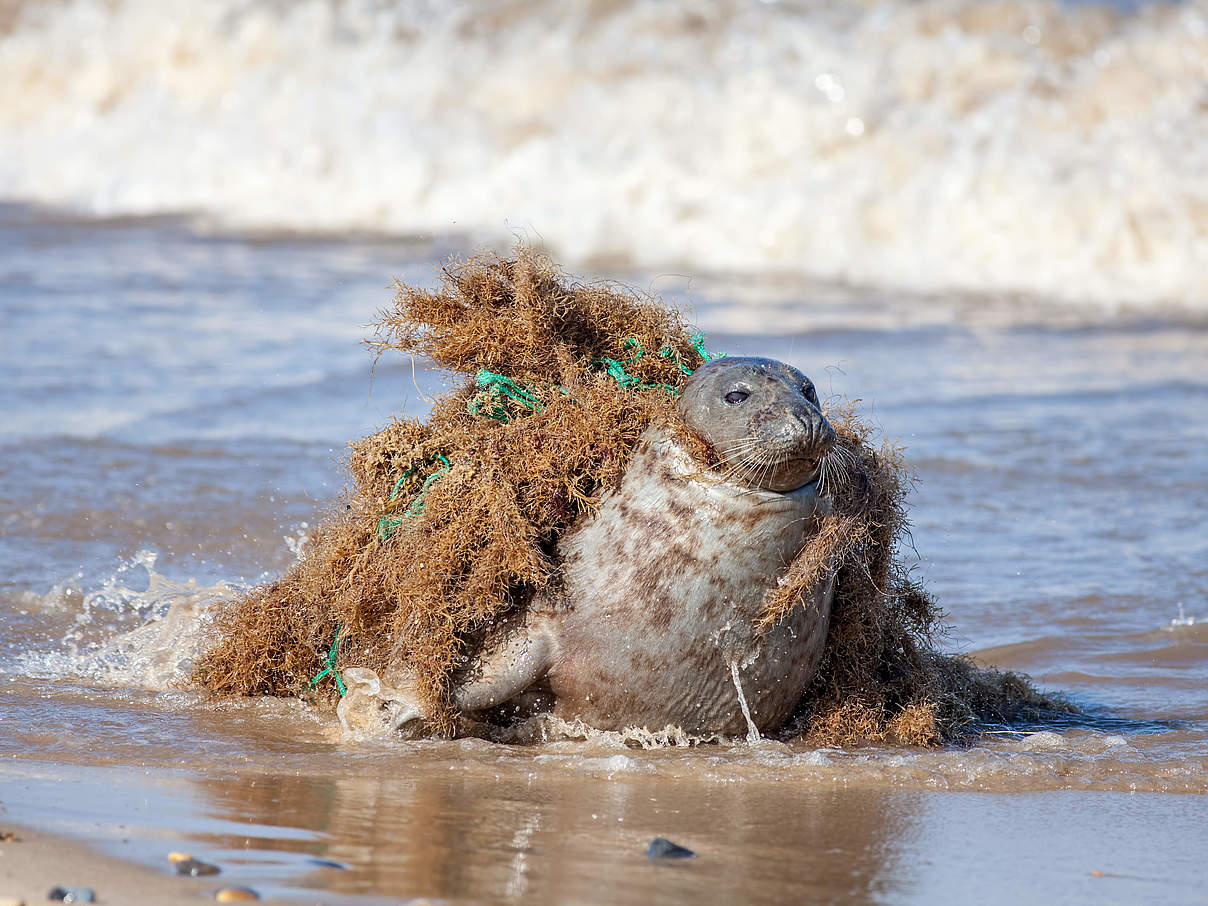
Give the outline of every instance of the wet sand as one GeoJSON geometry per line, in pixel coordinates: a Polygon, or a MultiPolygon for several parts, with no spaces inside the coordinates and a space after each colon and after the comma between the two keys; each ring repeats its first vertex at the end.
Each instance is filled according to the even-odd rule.
{"type": "MultiPolygon", "coordinates": [[[[91,888],[98,904],[123,904],[127,906],[162,906],[166,904],[214,901],[216,893],[229,885],[216,878],[193,879],[177,876],[164,856],[160,867],[125,852],[134,848],[136,842],[124,838],[108,852],[74,837],[50,833],[28,826],[5,824],[2,829],[17,834],[17,840],[0,843],[0,898],[15,898],[30,904],[47,902],[48,894],[57,887],[91,888]]],[[[271,888],[264,900],[285,904],[330,904],[336,906],[351,901],[338,895],[294,893],[271,888]]],[[[374,901],[357,898],[354,902],[370,904],[374,901]]]]}
{"type": "Polygon", "coordinates": [[[126,903],[136,906],[151,906],[194,899],[197,890],[184,879],[157,872],[140,863],[97,852],[96,848],[72,838],[5,822],[0,829],[17,834],[19,840],[0,842],[0,897],[19,898],[30,904],[46,902],[48,891],[58,886],[89,887],[96,891],[99,902],[126,903]]]}
{"type": "MultiPolygon", "coordinates": [[[[158,862],[149,851],[163,842],[123,838],[106,849],[72,836],[47,832],[36,827],[6,823],[0,829],[16,834],[17,840],[0,843],[0,898],[15,898],[30,904],[46,902],[48,893],[59,886],[92,888],[98,904],[123,904],[127,906],[162,906],[166,904],[214,901],[218,891],[228,887],[248,887],[247,883],[225,881],[219,877],[191,878],[175,875],[164,848],[158,862]],[[145,858],[138,858],[133,850],[143,851],[145,858]]],[[[399,902],[394,898],[352,897],[333,892],[302,892],[271,884],[255,890],[263,901],[301,906],[367,906],[399,902]]],[[[91,835],[83,826],[76,831],[93,837],[104,834],[109,828],[97,827],[91,835]]],[[[178,842],[190,842],[186,836],[178,842]]]]}
{"type": "MultiPolygon", "coordinates": [[[[313,768],[325,759],[331,771],[271,773],[245,769],[148,775],[137,770],[6,762],[1,772],[9,815],[99,843],[99,850],[24,829],[22,842],[3,844],[3,888],[36,903],[54,883],[94,886],[104,902],[159,903],[199,899],[226,883],[254,887],[274,902],[369,903],[424,897],[453,902],[595,903],[804,902],[894,903],[975,902],[1202,903],[1205,800],[1200,796],[1084,792],[952,793],[847,783],[837,774],[828,785],[801,781],[789,770],[776,779],[684,772],[672,781],[644,770],[642,758],[580,750],[574,771],[532,752],[500,764],[486,743],[433,744],[423,756],[385,762],[349,752],[314,753],[313,768]],[[165,854],[179,848],[224,867],[222,879],[172,878],[165,854]],[[646,860],[645,847],[657,835],[694,849],[696,858],[659,864],[646,860]],[[337,861],[346,869],[316,865],[311,859],[337,861]]],[[[695,758],[707,763],[721,760],[702,750],[695,758]]]]}

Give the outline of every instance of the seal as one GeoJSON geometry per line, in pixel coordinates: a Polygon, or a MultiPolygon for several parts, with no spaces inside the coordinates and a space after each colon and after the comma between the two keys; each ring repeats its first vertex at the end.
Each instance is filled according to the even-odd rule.
{"type": "MultiPolygon", "coordinates": [[[[555,553],[562,572],[557,593],[538,597],[511,623],[501,627],[456,677],[451,693],[452,704],[473,717],[510,704],[513,710],[541,708],[606,731],[636,726],[658,731],[672,724],[692,734],[728,736],[766,732],[780,727],[794,710],[816,670],[824,647],[833,592],[833,576],[818,584],[811,597],[773,627],[759,629],[764,598],[815,531],[829,504],[818,492],[823,461],[835,445],[836,433],[821,411],[813,383],[797,369],[769,358],[717,358],[698,369],[685,384],[676,409],[691,440],[664,426],[652,425],[639,440],[617,490],[604,496],[597,510],[562,536],[555,553]],[[698,460],[701,444],[714,462],[698,460]]],[[[423,715],[407,694],[377,686],[380,697],[390,700],[390,724],[397,727],[423,715]]],[[[353,668],[345,679],[360,681],[353,668]]]]}

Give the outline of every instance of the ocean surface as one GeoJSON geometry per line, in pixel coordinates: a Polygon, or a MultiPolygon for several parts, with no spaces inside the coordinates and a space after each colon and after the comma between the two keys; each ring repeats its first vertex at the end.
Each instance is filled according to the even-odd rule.
{"type": "Polygon", "coordinates": [[[1208,97],[1208,6],[942,2],[847,4],[675,3],[61,2],[0,3],[0,812],[5,820],[86,839],[107,854],[161,867],[174,848],[223,864],[225,878],[289,902],[508,902],[1201,903],[1208,877],[1208,97]],[[917,482],[911,501],[916,572],[950,614],[944,648],[1025,673],[1084,709],[1064,723],[996,728],[964,747],[814,749],[794,741],[640,750],[607,733],[522,748],[466,741],[348,741],[331,714],[297,701],[209,702],[181,686],[178,661],[161,655],[209,602],[285,571],[345,485],[344,446],[399,413],[421,416],[443,379],[422,361],[372,357],[361,344],[394,279],[430,286],[446,257],[516,240],[545,243],[571,274],[620,280],[688,308],[713,349],[783,358],[813,377],[825,402],[855,398],[888,438],[902,443],[917,482]],[[645,845],[659,835],[693,848],[698,858],[671,866],[646,862],[645,845]]]}
{"type": "Polygon", "coordinates": [[[211,0],[89,0],[7,3],[0,22],[0,196],[105,216],[194,212],[213,228],[448,235],[495,238],[510,231],[549,239],[565,259],[670,267],[772,271],[896,288],[1033,293],[1108,307],[1208,300],[1208,183],[1203,146],[1208,124],[1208,2],[1105,5],[961,0],[814,3],[497,0],[487,3],[432,0],[211,0]]]}

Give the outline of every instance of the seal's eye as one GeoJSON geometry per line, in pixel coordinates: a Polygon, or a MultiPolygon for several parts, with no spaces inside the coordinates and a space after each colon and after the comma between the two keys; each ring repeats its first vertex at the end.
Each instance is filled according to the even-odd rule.
{"type": "Polygon", "coordinates": [[[738,405],[748,399],[750,393],[740,390],[736,390],[728,393],[724,398],[727,403],[731,405],[738,405]]]}
{"type": "Polygon", "coordinates": [[[806,384],[803,388],[803,393],[806,399],[814,405],[818,405],[818,399],[814,385],[810,384],[806,384]]]}

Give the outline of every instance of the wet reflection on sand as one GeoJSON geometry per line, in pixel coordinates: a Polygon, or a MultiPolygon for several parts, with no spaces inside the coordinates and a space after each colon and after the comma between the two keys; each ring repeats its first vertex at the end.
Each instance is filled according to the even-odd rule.
{"type": "MultiPolygon", "coordinates": [[[[697,902],[703,894],[720,902],[774,901],[788,894],[807,900],[835,897],[860,902],[891,893],[911,881],[895,855],[918,834],[900,796],[886,790],[825,789],[786,782],[716,784],[681,775],[673,784],[651,776],[571,777],[533,765],[530,772],[454,763],[415,765],[400,761],[396,775],[358,774],[353,766],[331,778],[282,776],[200,785],[212,808],[262,823],[309,827],[330,841],[316,846],[313,855],[354,865],[354,871],[318,870],[304,883],[348,893],[446,897],[456,900],[520,900],[533,903],[581,903],[697,902]],[[649,841],[663,835],[696,851],[697,858],[673,863],[651,863],[644,854],[649,841]]],[[[243,841],[214,839],[211,843],[237,849],[243,841]]]]}
{"type": "Polygon", "coordinates": [[[604,903],[795,902],[892,903],[1061,901],[1112,902],[1197,902],[1205,845],[1204,796],[1060,790],[1032,793],[942,792],[850,783],[841,768],[824,784],[802,769],[752,774],[734,765],[735,750],[699,749],[653,767],[651,760],[580,746],[578,757],[564,747],[553,764],[549,749],[518,751],[478,742],[429,744],[386,752],[314,747],[306,757],[248,751],[224,764],[181,761],[182,770],[137,770],[96,759],[70,765],[16,757],[0,760],[6,818],[100,841],[111,854],[136,857],[166,873],[166,852],[179,848],[222,866],[224,883],[251,883],[270,898],[308,902],[375,904],[423,897],[443,902],[604,903]],[[655,864],[644,853],[655,836],[665,836],[696,851],[695,859],[655,864]],[[315,863],[316,859],[337,861],[346,869],[315,863]],[[331,772],[313,772],[321,759],[331,772]]]}

